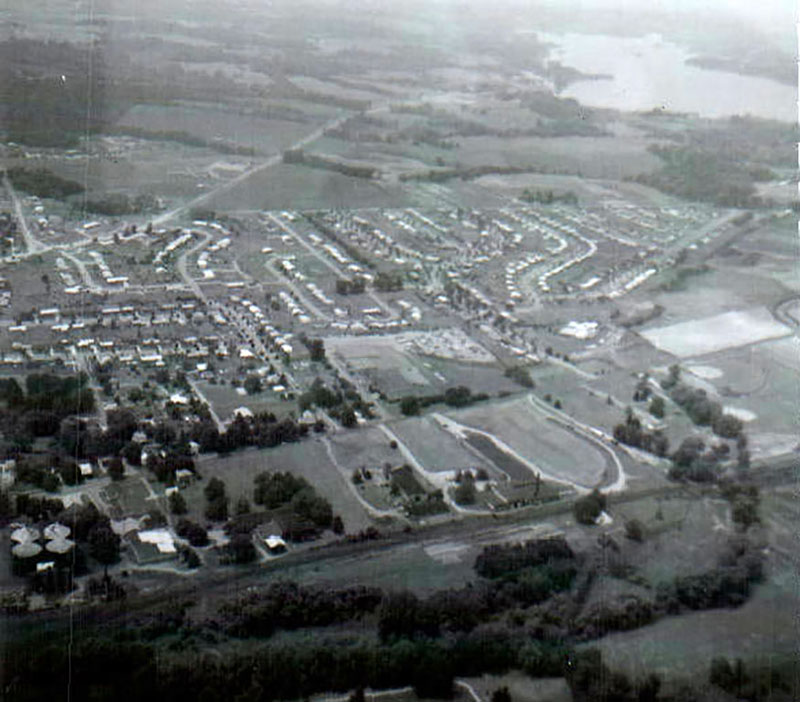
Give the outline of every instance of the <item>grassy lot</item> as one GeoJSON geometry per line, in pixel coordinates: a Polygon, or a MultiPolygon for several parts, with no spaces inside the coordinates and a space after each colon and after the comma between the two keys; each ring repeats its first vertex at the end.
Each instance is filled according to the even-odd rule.
{"type": "Polygon", "coordinates": [[[300,442],[262,450],[251,449],[234,453],[225,457],[204,457],[197,466],[205,479],[186,489],[185,494],[193,516],[204,522],[205,499],[202,493],[203,486],[212,477],[218,477],[225,482],[228,494],[233,504],[242,494],[252,502],[254,476],[263,471],[270,470],[287,471],[307,479],[312,486],[332,504],[334,513],[341,515],[348,533],[360,531],[372,523],[364,508],[352,493],[346,479],[330,461],[321,440],[309,438],[300,442]]]}
{"type": "Polygon", "coordinates": [[[395,467],[403,463],[403,457],[399,450],[391,448],[389,439],[377,426],[362,426],[353,430],[338,433],[330,437],[330,443],[336,459],[343,467],[349,471],[364,467],[374,472],[381,473],[386,462],[395,467]]]}
{"type": "Polygon", "coordinates": [[[245,406],[255,413],[266,411],[274,413],[277,417],[283,417],[293,413],[297,414],[297,403],[293,401],[287,401],[282,399],[269,388],[254,395],[240,395],[231,385],[213,385],[202,380],[197,384],[201,392],[212,405],[219,417],[224,421],[232,416],[233,411],[237,408],[245,406]]]}
{"type": "Polygon", "coordinates": [[[689,613],[660,620],[654,624],[634,631],[611,634],[590,645],[601,649],[605,662],[612,668],[633,675],[640,675],[646,672],[657,672],[666,677],[707,674],[711,659],[720,655],[732,659],[740,657],[747,663],[775,664],[783,660],[795,660],[797,636],[794,620],[786,614],[797,610],[798,602],[796,592],[770,584],[757,586],[749,602],[736,609],[721,609],[689,613]]]}
{"type": "MultiPolygon", "coordinates": [[[[164,500],[156,500],[150,499],[150,493],[138,477],[130,477],[121,481],[112,483],[100,492],[102,499],[111,504],[111,515],[114,519],[126,516],[141,515],[155,509],[163,510],[165,506],[164,500]]],[[[153,486],[155,492],[163,497],[163,491],[159,491],[160,487],[157,483],[153,486]]]]}
{"type": "Polygon", "coordinates": [[[494,473],[490,466],[486,465],[462,442],[451,434],[439,428],[436,422],[428,416],[407,418],[391,424],[392,430],[420,463],[429,471],[435,472],[455,470],[476,467],[485,467],[490,473],[494,473]]]}

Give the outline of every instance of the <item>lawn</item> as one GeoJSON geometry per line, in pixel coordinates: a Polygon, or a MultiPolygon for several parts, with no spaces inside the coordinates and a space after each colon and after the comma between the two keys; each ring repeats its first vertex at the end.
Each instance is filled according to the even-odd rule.
{"type": "MultiPolygon", "coordinates": [[[[138,477],[129,477],[122,481],[111,483],[101,491],[101,498],[111,504],[111,517],[117,518],[142,515],[155,509],[164,510],[164,504],[162,500],[151,500],[149,491],[138,477]]],[[[156,482],[154,486],[155,493],[163,496],[163,491],[159,492],[159,486],[156,482]]]]}
{"type": "Polygon", "coordinates": [[[334,513],[341,515],[348,533],[357,532],[371,525],[372,521],[361,504],[352,492],[346,478],[330,460],[321,439],[310,437],[294,444],[286,444],[270,449],[250,449],[233,453],[227,456],[205,456],[198,462],[198,469],[204,479],[184,491],[193,516],[204,522],[205,499],[202,493],[203,487],[212,476],[223,480],[232,504],[241,496],[245,496],[252,502],[254,477],[259,473],[267,470],[286,471],[305,478],[320,494],[331,502],[334,513]]]}

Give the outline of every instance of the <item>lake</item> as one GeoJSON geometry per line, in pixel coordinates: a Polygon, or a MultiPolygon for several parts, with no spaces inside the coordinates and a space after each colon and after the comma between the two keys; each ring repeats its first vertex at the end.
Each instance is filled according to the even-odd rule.
{"type": "Polygon", "coordinates": [[[744,114],[797,123],[797,92],[795,88],[769,79],[700,68],[685,63],[693,55],[679,46],[665,41],[657,34],[634,38],[571,33],[559,34],[538,33],[540,38],[555,45],[550,54],[551,59],[586,73],[611,75],[610,79],[577,81],[565,88],[560,95],[574,98],[585,105],[631,111],[659,108],[676,112],[693,112],[705,117],[721,117],[744,114]]]}

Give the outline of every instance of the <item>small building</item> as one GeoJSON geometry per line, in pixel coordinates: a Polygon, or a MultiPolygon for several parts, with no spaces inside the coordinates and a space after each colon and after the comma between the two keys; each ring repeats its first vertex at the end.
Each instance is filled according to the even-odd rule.
{"type": "Polygon", "coordinates": [[[270,535],[263,540],[268,550],[271,555],[278,555],[287,552],[287,545],[283,538],[277,535],[270,535]]]}
{"type": "Polygon", "coordinates": [[[187,487],[193,481],[196,476],[190,469],[182,468],[175,471],[175,477],[178,487],[187,487]]]}

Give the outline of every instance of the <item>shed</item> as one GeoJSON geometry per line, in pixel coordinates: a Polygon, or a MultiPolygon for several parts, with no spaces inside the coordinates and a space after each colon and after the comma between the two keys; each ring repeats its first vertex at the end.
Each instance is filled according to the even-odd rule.
{"type": "Polygon", "coordinates": [[[265,544],[271,554],[275,555],[286,552],[287,549],[287,545],[283,538],[277,535],[271,535],[264,539],[265,544]]]}

